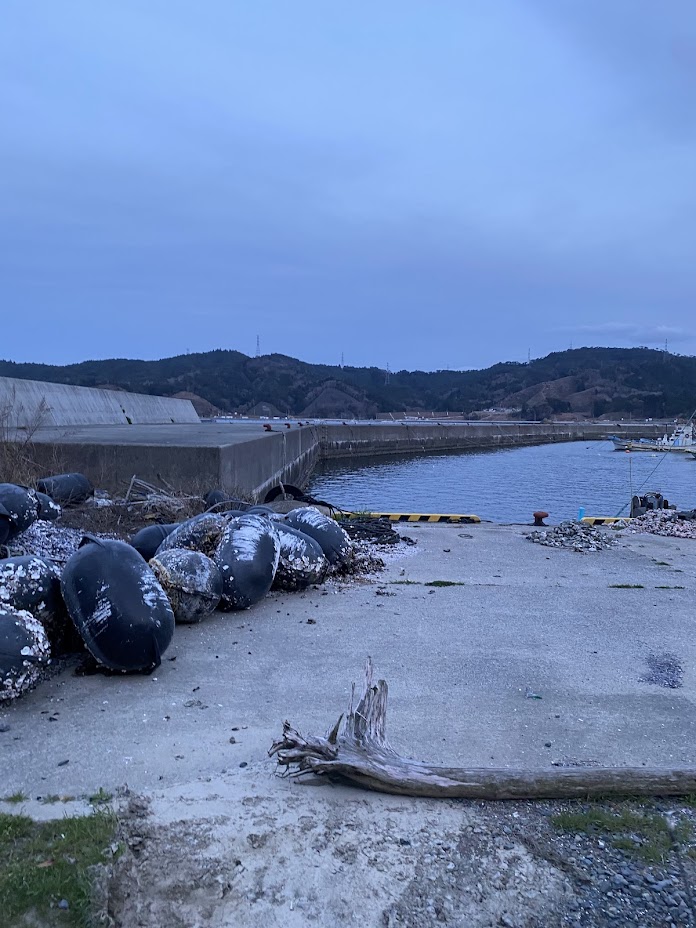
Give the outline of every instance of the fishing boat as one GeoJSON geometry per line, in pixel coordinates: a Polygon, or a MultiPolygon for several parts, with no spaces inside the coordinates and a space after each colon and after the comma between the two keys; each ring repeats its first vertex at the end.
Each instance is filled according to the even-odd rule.
{"type": "Polygon", "coordinates": [[[661,439],[650,439],[642,438],[637,440],[623,439],[617,436],[610,437],[616,451],[627,451],[692,453],[696,451],[696,442],[694,438],[694,428],[693,423],[690,419],[687,424],[675,427],[670,435],[665,434],[661,439]]]}

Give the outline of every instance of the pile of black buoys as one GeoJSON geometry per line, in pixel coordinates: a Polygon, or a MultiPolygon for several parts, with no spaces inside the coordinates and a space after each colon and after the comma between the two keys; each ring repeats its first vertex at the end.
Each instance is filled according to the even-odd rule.
{"type": "MultiPolygon", "coordinates": [[[[337,522],[312,508],[295,509],[284,517],[266,506],[250,506],[228,497],[222,502],[229,507],[225,512],[209,511],[177,524],[147,526],[135,534],[129,543],[87,534],[61,570],[48,559],[32,555],[8,556],[0,560],[0,700],[15,698],[37,683],[52,655],[85,647],[99,665],[113,672],[149,672],[158,666],[173,637],[176,623],[198,623],[217,609],[232,611],[248,609],[273,590],[299,590],[324,581],[331,565],[345,564],[352,556],[352,542],[337,522]]],[[[40,491],[11,484],[0,484],[0,545],[6,546],[38,519],[56,519],[61,511],[52,493],[68,506],[94,492],[88,479],[72,474],[43,479],[40,491]]]]}

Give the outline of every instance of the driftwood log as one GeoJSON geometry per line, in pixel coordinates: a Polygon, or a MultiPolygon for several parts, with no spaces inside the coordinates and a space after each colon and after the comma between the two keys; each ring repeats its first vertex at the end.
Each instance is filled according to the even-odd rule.
{"type": "Polygon", "coordinates": [[[482,799],[487,800],[518,799],[583,798],[614,795],[683,795],[696,792],[696,767],[676,768],[619,767],[561,768],[532,770],[511,768],[450,768],[434,766],[405,758],[396,753],[386,738],[387,683],[382,679],[374,686],[372,662],[368,658],[363,695],[354,709],[355,685],[347,717],[341,716],[326,736],[303,736],[285,721],[282,738],[274,743],[269,751],[285,769],[285,775],[299,776],[305,774],[326,775],[343,779],[366,788],[388,793],[422,797],[482,799]]]}

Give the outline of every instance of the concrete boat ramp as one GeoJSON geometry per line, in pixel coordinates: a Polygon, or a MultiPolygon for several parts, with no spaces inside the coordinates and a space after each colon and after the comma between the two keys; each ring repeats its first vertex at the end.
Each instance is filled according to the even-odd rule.
{"type": "Polygon", "coordinates": [[[360,681],[366,656],[390,685],[389,735],[400,752],[448,765],[547,766],[552,763],[674,766],[696,762],[696,638],[693,634],[692,594],[696,572],[696,547],[687,542],[647,535],[629,536],[617,548],[586,554],[529,544],[523,527],[483,525],[413,525],[402,529],[419,543],[391,555],[386,570],[369,578],[295,594],[272,594],[248,612],[217,614],[197,626],[179,626],[161,667],[150,677],[76,677],[67,669],[0,713],[0,722],[12,726],[2,737],[3,755],[12,759],[2,778],[8,792],[76,794],[126,784],[136,789],[179,783],[232,769],[243,761],[269,773],[266,751],[286,717],[302,730],[321,733],[347,706],[352,681],[360,681]],[[670,656],[675,666],[674,688],[648,682],[657,659],[670,656]],[[433,581],[457,582],[460,586],[426,586],[433,581]],[[235,727],[237,744],[229,746],[235,727]]]}
{"type": "Polygon", "coordinates": [[[217,614],[199,626],[180,626],[160,668],[152,677],[75,677],[68,668],[0,714],[3,792],[25,792],[30,813],[47,816],[84,808],[83,798],[101,789],[119,795],[125,785],[137,798],[123,804],[132,849],[112,904],[119,925],[327,925],[343,924],[508,926],[571,925],[574,881],[557,861],[535,857],[515,829],[536,827],[520,804],[482,804],[390,797],[326,783],[279,780],[266,753],[286,717],[303,732],[322,733],[347,706],[351,681],[359,681],[367,654],[390,686],[389,736],[403,754],[453,766],[696,765],[696,643],[693,632],[693,588],[696,575],[696,546],[676,539],[635,534],[609,550],[583,554],[530,544],[522,526],[403,526],[418,544],[389,554],[386,571],[370,578],[296,594],[271,595],[247,613],[217,614]],[[57,808],[36,798],[49,796],[74,797],[57,808]],[[429,586],[435,580],[462,585],[429,586]]]}

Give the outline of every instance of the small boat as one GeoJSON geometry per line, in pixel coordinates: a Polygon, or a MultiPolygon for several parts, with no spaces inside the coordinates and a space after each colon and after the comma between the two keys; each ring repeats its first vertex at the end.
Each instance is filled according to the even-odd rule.
{"type": "Polygon", "coordinates": [[[696,441],[694,437],[694,427],[691,420],[686,425],[676,426],[670,435],[665,434],[661,439],[649,439],[643,438],[636,440],[624,439],[612,435],[609,439],[613,442],[615,450],[620,451],[666,452],[691,453],[696,452],[696,441]]]}

